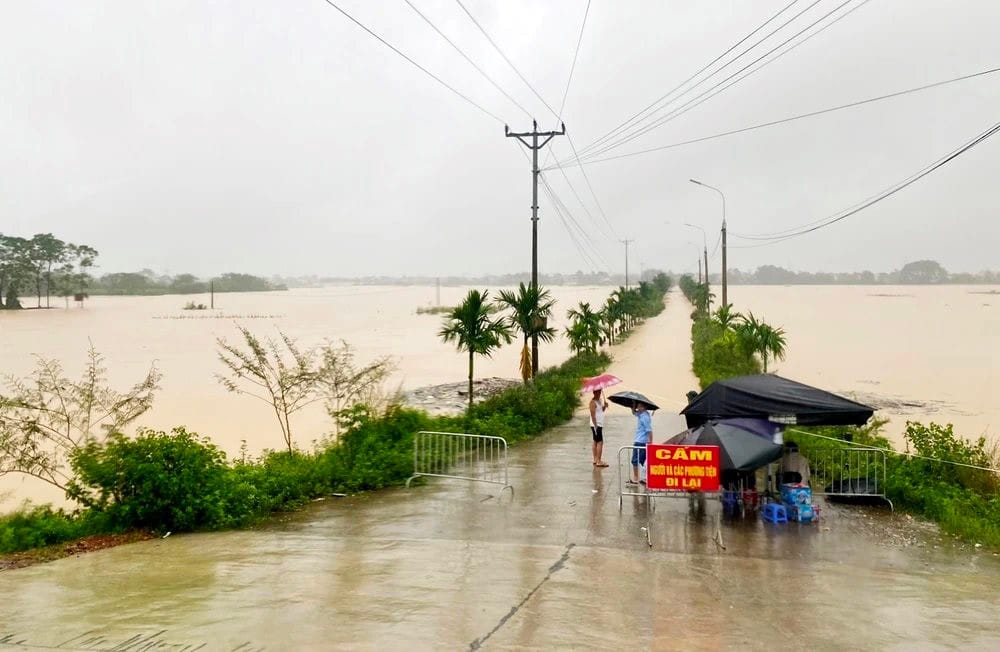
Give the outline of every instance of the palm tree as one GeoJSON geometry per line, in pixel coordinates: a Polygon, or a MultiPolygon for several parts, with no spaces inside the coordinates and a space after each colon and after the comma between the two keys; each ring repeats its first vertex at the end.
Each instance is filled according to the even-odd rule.
{"type": "Polygon", "coordinates": [[[555,300],[551,298],[550,292],[546,289],[528,285],[522,282],[516,292],[505,290],[501,291],[496,302],[500,306],[509,309],[511,313],[509,317],[510,324],[523,334],[523,346],[521,356],[521,367],[522,377],[525,383],[537,374],[537,361],[533,360],[528,342],[534,336],[545,342],[550,342],[555,338],[556,330],[547,325],[547,320],[551,315],[555,300]]]}
{"type": "Polygon", "coordinates": [[[603,332],[602,343],[606,342],[610,345],[614,344],[616,332],[615,327],[619,319],[620,306],[614,297],[609,297],[599,313],[602,325],[603,332]]]}
{"type": "Polygon", "coordinates": [[[592,310],[589,302],[580,302],[577,309],[570,309],[567,313],[567,317],[571,319],[572,323],[566,330],[567,337],[570,339],[571,347],[577,352],[585,351],[596,352],[602,333],[601,319],[600,314],[592,310]]]}
{"type": "Polygon", "coordinates": [[[726,304],[725,306],[721,306],[714,312],[714,321],[724,329],[729,329],[734,327],[734,325],[738,323],[741,318],[741,314],[732,310],[732,304],[726,304]]]}
{"type": "Polygon", "coordinates": [[[439,334],[445,342],[455,342],[459,351],[467,351],[469,355],[468,393],[470,410],[473,403],[473,388],[474,358],[476,354],[488,356],[503,344],[512,342],[512,336],[506,320],[493,318],[494,311],[488,300],[488,291],[471,290],[461,304],[450,312],[446,318],[439,334]]]}
{"type": "Polygon", "coordinates": [[[741,316],[739,323],[735,326],[735,330],[748,349],[760,354],[763,366],[763,371],[767,373],[769,356],[773,359],[784,359],[786,352],[785,333],[781,327],[776,328],[756,318],[752,312],[745,316],[741,316]]]}
{"type": "Polygon", "coordinates": [[[785,333],[781,327],[774,328],[768,324],[764,323],[761,326],[759,353],[761,353],[764,373],[768,372],[768,354],[775,360],[784,359],[786,352],[786,346],[785,333]]]}

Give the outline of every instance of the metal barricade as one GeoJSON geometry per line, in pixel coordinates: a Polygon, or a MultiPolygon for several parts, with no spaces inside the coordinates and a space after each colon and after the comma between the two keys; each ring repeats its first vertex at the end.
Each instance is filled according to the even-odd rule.
{"type": "Polygon", "coordinates": [[[879,449],[861,446],[850,446],[834,448],[801,446],[800,452],[809,462],[809,477],[813,495],[829,497],[858,498],[877,498],[883,500],[894,510],[893,504],[886,494],[886,484],[887,468],[885,452],[879,449]]]}
{"type": "Polygon", "coordinates": [[[407,488],[416,477],[437,477],[500,485],[500,493],[509,488],[512,496],[515,488],[509,483],[508,446],[506,440],[501,437],[460,433],[421,431],[414,435],[414,473],[406,482],[407,488]]]}
{"type": "MultiPolygon", "coordinates": [[[[659,498],[710,499],[719,500],[720,508],[716,516],[713,539],[719,548],[726,549],[723,539],[721,527],[722,506],[721,501],[721,492],[695,492],[675,490],[649,490],[646,483],[627,484],[624,476],[626,472],[631,480],[633,451],[640,450],[645,450],[645,446],[623,446],[619,448],[617,461],[618,467],[619,511],[623,509],[623,501],[625,496],[633,496],[645,498],[646,506],[646,524],[643,529],[648,547],[652,547],[652,523],[650,517],[655,510],[655,499],[659,498]]],[[[640,467],[640,479],[643,478],[644,469],[640,467]]]]}

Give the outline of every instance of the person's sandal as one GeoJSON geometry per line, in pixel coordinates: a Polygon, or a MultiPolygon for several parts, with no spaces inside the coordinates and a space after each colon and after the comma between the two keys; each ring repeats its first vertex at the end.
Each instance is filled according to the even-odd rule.
{"type": "Polygon", "coordinates": [[[606,463],[602,462],[598,463],[595,463],[595,467],[606,468],[610,466],[606,463]]]}

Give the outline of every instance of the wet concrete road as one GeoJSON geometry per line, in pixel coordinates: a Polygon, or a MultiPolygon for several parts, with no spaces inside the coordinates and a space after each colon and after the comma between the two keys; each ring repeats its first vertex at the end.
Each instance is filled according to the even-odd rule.
{"type": "MultiPolygon", "coordinates": [[[[943,538],[932,529],[878,508],[824,509],[824,521],[811,525],[766,525],[755,519],[723,523],[724,551],[714,543],[716,503],[692,514],[686,500],[661,500],[651,515],[641,498],[627,498],[619,511],[617,470],[591,468],[589,434],[582,418],[511,451],[511,478],[517,492],[499,496],[495,487],[434,479],[422,486],[321,502],[263,530],[180,536],[117,548],[0,574],[0,649],[143,650],[524,649],[758,649],[793,646],[805,649],[1000,649],[1000,557],[943,538]],[[647,546],[643,527],[650,526],[652,548],[647,546]]],[[[629,443],[633,419],[621,411],[609,417],[609,450],[629,443]]],[[[668,414],[654,416],[657,435],[673,432],[680,424],[668,414]]]]}

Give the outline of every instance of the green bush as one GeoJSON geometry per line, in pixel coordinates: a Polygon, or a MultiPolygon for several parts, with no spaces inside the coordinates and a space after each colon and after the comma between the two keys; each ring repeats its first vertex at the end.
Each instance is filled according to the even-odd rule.
{"type": "Polygon", "coordinates": [[[697,319],[692,326],[692,370],[703,389],[717,380],[737,376],[761,373],[761,367],[758,361],[737,334],[708,319],[697,319]]]}
{"type": "Polygon", "coordinates": [[[413,473],[413,435],[417,432],[428,429],[431,422],[425,412],[393,406],[385,415],[374,415],[365,406],[357,406],[349,412],[347,429],[338,443],[327,453],[331,458],[328,462],[330,469],[335,472],[334,485],[340,491],[356,491],[381,488],[402,483],[413,473]]]}
{"type": "Polygon", "coordinates": [[[107,516],[111,527],[118,529],[141,529],[183,531],[220,527],[228,523],[225,501],[229,493],[229,473],[224,454],[216,446],[180,427],[169,433],[144,429],[134,440],[115,434],[104,444],[91,443],[74,453],[70,460],[76,477],[69,487],[68,495],[82,504],[107,516]]]}
{"type": "Polygon", "coordinates": [[[0,516],[0,554],[4,554],[52,545],[90,534],[90,523],[84,519],[74,517],[61,510],[53,510],[49,505],[23,509],[14,513],[0,516]]]}

